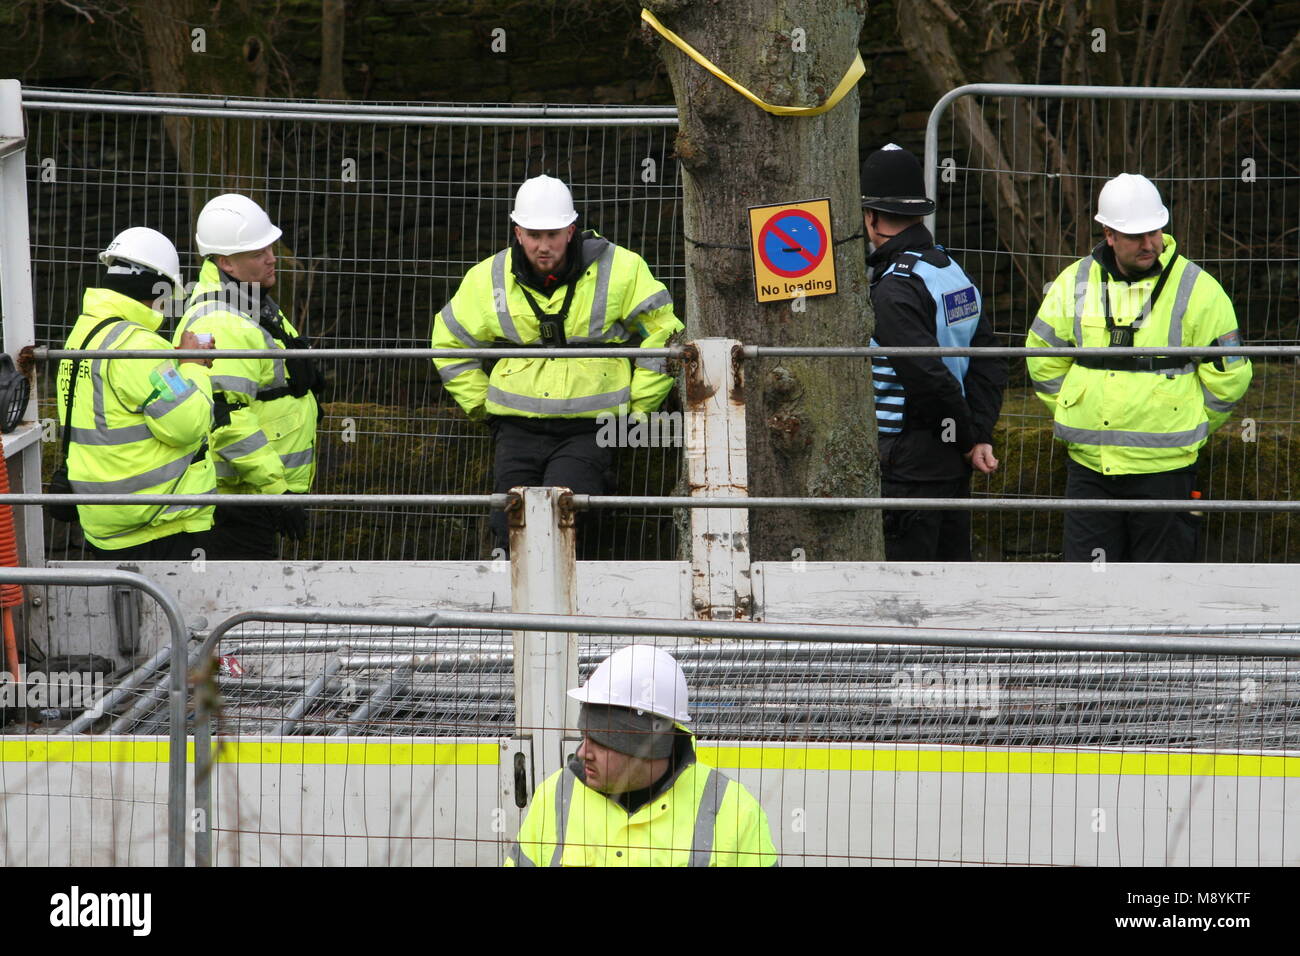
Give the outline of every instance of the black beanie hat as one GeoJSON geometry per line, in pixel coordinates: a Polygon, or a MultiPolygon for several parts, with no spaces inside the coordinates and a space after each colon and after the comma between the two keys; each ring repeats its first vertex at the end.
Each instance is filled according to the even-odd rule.
{"type": "Polygon", "coordinates": [[[862,207],[900,216],[924,216],[934,212],[937,204],[926,196],[924,177],[921,164],[913,153],[894,144],[890,144],[869,155],[861,167],[862,207]]]}
{"type": "Polygon", "coordinates": [[[106,267],[101,282],[102,287],[139,301],[151,303],[161,295],[173,295],[173,286],[171,280],[158,272],[128,261],[118,259],[110,266],[106,267]]]}
{"type": "Polygon", "coordinates": [[[646,759],[666,758],[672,754],[676,730],[671,719],[658,715],[617,706],[583,703],[579,715],[579,730],[597,743],[623,754],[646,759]]]}

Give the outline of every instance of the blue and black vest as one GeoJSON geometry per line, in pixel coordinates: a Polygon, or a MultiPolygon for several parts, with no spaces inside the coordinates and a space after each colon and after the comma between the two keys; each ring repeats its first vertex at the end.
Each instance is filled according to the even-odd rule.
{"type": "MultiPolygon", "coordinates": [[[[955,261],[949,258],[948,265],[940,267],[924,260],[925,253],[908,250],[881,275],[881,280],[889,276],[911,277],[923,281],[935,304],[935,332],[938,345],[945,347],[968,347],[978,327],[982,308],[982,297],[973,282],[955,261]]],[[[878,431],[882,434],[899,434],[904,426],[905,388],[888,357],[876,356],[872,362],[873,387],[878,431]]],[[[965,394],[964,380],[970,363],[970,356],[947,356],[942,359],[965,394]]],[[[874,337],[870,341],[871,346],[879,347],[874,337]]]]}

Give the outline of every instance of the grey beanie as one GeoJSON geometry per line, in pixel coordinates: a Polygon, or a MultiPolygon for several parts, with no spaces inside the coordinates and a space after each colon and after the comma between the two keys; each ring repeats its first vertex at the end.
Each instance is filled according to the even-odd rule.
{"type": "Polygon", "coordinates": [[[627,708],[600,704],[582,703],[578,724],[582,733],[601,745],[624,754],[644,759],[661,759],[671,755],[676,731],[671,719],[659,715],[627,708]]]}

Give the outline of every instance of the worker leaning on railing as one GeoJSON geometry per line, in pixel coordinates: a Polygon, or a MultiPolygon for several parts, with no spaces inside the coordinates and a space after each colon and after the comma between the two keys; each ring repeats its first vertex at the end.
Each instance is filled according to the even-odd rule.
{"type": "MultiPolygon", "coordinates": [[[[309,492],[316,472],[315,451],[319,410],[316,394],[325,382],[312,360],[302,357],[283,359],[250,357],[214,359],[211,378],[216,401],[216,425],[212,437],[219,489],[222,493],[291,495],[309,492]]],[[[268,293],[276,282],[276,259],[271,246],[283,235],[257,203],[238,194],[226,194],[209,201],[200,213],[196,229],[197,248],[206,259],[176,334],[176,341],[189,332],[214,334],[224,349],[300,349],[309,347],[268,293]]],[[[300,540],[307,530],[306,511],[287,497],[284,504],[275,508],[217,507],[208,557],[219,560],[263,560],[278,557],[276,533],[300,540]]]]}
{"type": "Polygon", "coordinates": [[[515,843],[507,855],[506,866],[774,866],[778,864],[766,813],[745,787],[696,759],[693,736],[684,725],[689,722],[687,681],[680,667],[670,654],[650,645],[634,645],[618,650],[598,666],[585,685],[568,693],[582,704],[578,723],[584,741],[567,767],[551,774],[534,795],[515,843]]]}
{"type": "MultiPolygon", "coordinates": [[[[168,358],[171,347],[158,332],[164,314],[156,307],[166,298],[180,294],[182,282],[177,252],[171,241],[153,229],[135,226],[119,234],[99,257],[106,269],[98,286],[86,290],[81,313],[64,347],[70,349],[159,350],[159,359],[64,359],[58,370],[59,417],[64,422],[69,490],[87,494],[206,494],[215,491],[215,471],[207,440],[214,416],[208,360],[168,358]],[[71,416],[67,408],[72,389],[71,416]]],[[[99,557],[142,560],[189,559],[213,521],[213,508],[178,505],[100,505],[80,505],[76,510],[86,541],[99,557]]],[[[214,347],[187,333],[177,344],[187,349],[214,347]]],[[[50,489],[60,492],[60,475],[50,489]]]]}
{"type": "MultiPolygon", "coordinates": [[[[432,337],[433,348],[486,348],[498,343],[507,347],[663,347],[683,326],[674,313],[670,295],[639,255],[576,225],[578,216],[568,187],[558,179],[542,175],[526,181],[518,190],[512,215],[514,237],[509,247],[470,269],[451,301],[437,314],[432,337]]],[[[433,360],[443,384],[472,420],[489,422],[495,441],[494,492],[503,493],[516,486],[565,486],[580,494],[606,494],[612,490],[613,450],[598,441],[600,415],[646,414],[657,409],[674,385],[663,358],[537,358],[504,358],[487,370],[479,358],[433,360]]],[[[497,547],[508,547],[505,512],[495,511],[491,519],[497,547]]],[[[592,557],[587,526],[579,520],[579,554],[592,557]]]]}

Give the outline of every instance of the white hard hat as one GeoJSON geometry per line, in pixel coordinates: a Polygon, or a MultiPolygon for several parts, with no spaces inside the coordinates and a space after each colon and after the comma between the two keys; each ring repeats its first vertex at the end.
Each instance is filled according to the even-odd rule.
{"type": "Polygon", "coordinates": [[[1097,222],[1123,233],[1137,235],[1163,228],[1169,222],[1169,213],[1162,201],[1157,187],[1144,176],[1136,174],[1121,174],[1106,183],[1101,190],[1098,201],[1098,212],[1094,218],[1097,222]]]}
{"type": "Polygon", "coordinates": [[[511,218],[521,228],[535,230],[549,230],[565,228],[578,218],[570,190],[561,180],[541,174],[524,182],[517,192],[511,218]]]}
{"type": "Polygon", "coordinates": [[[178,254],[174,244],[159,231],[147,227],[131,227],[118,234],[98,257],[100,262],[111,269],[119,262],[131,263],[156,272],[168,278],[178,290],[183,286],[178,254]]]}
{"type": "Polygon", "coordinates": [[[648,645],[632,645],[619,650],[599,664],[583,687],[567,691],[571,698],[586,703],[622,707],[654,714],[684,723],[689,721],[687,684],[684,673],[673,657],[659,648],[648,645]]]}
{"type": "Polygon", "coordinates": [[[273,225],[267,214],[257,203],[245,196],[237,194],[223,194],[209,201],[199,214],[196,229],[196,243],[201,256],[230,255],[263,249],[281,237],[282,231],[273,225]]]}

